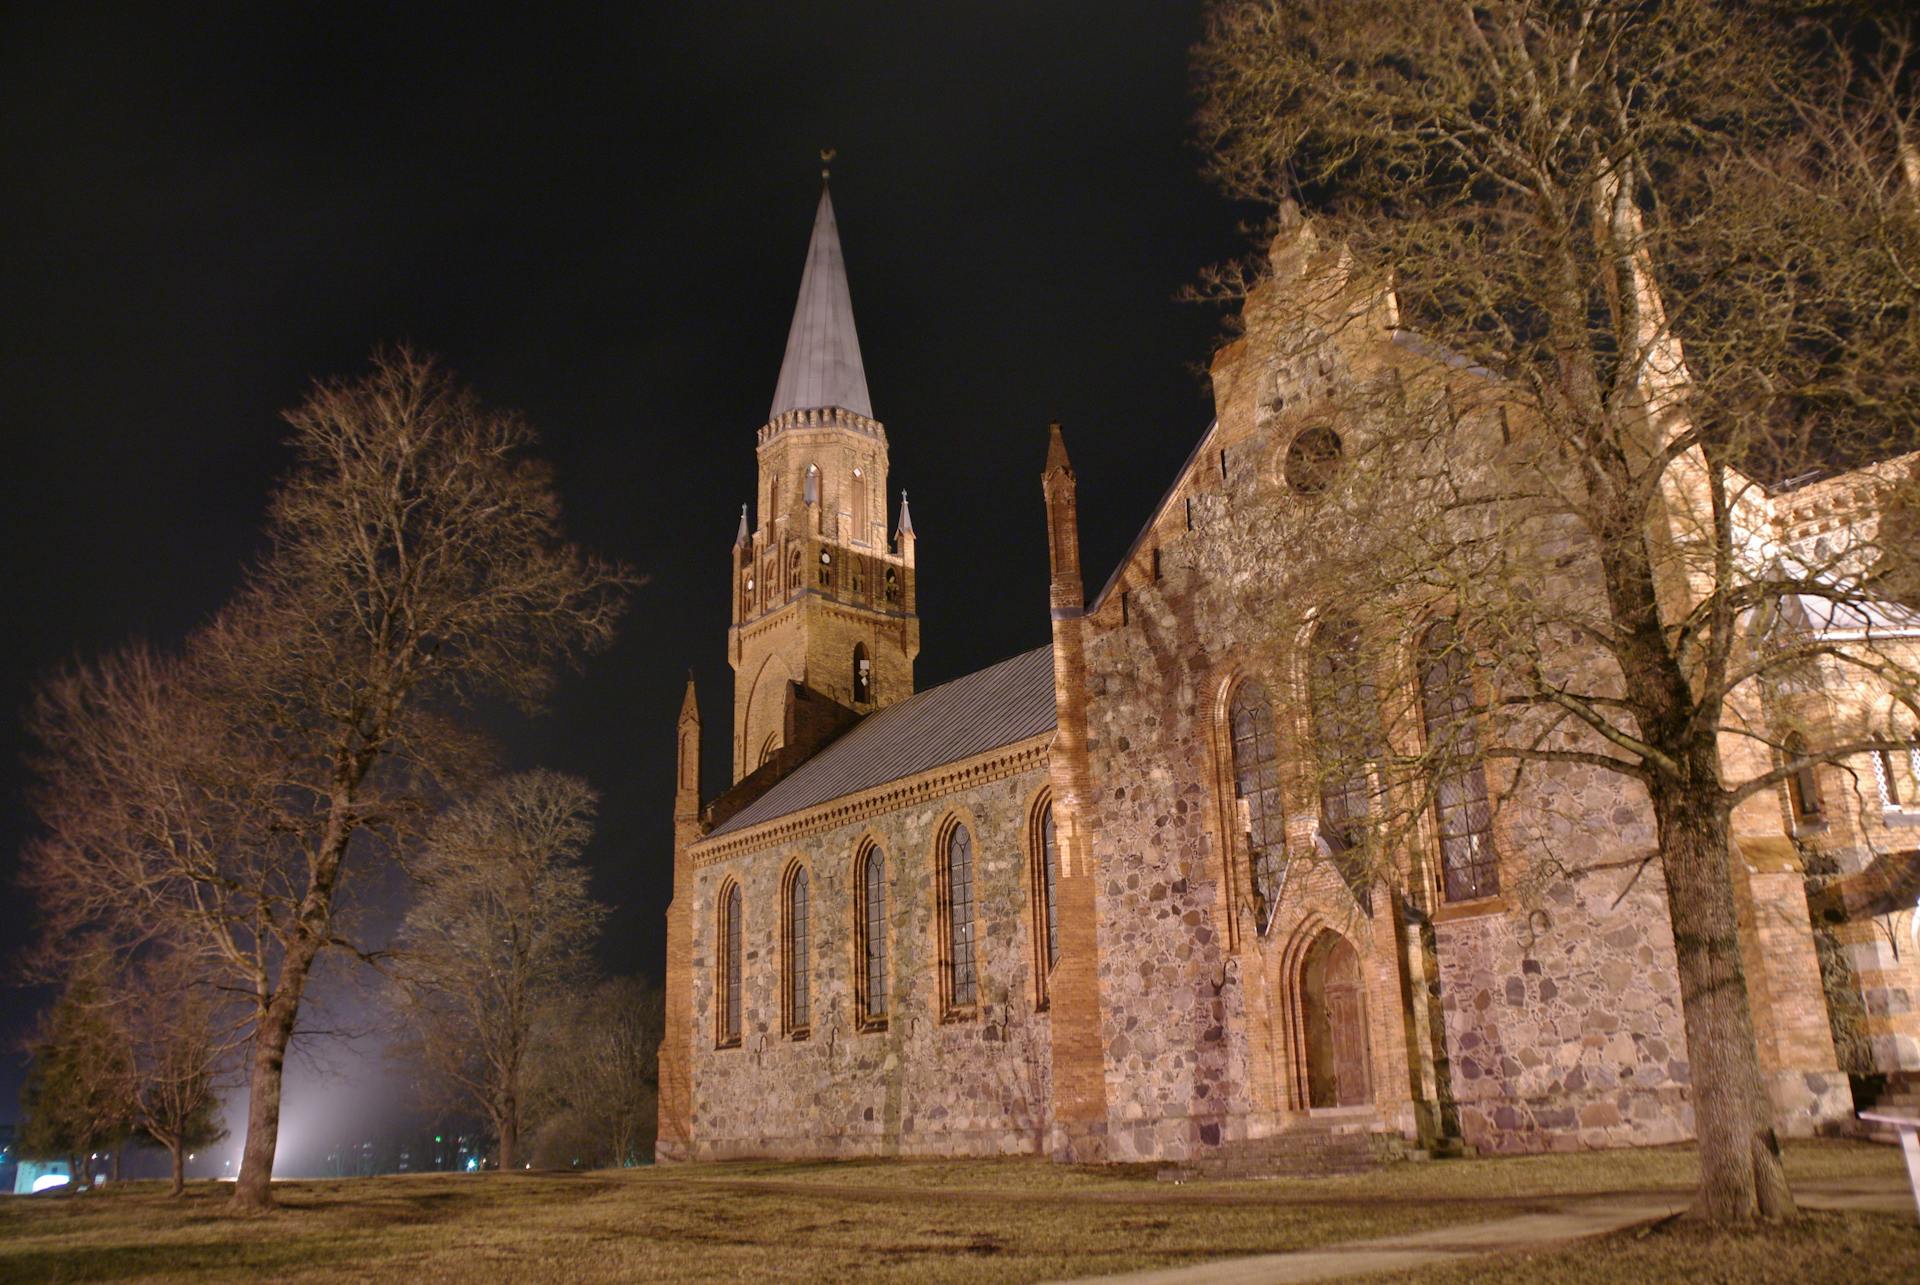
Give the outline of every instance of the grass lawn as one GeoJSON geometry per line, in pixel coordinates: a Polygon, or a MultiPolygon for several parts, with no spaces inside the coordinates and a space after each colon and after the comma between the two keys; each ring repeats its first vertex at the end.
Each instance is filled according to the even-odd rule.
{"type": "MultiPolygon", "coordinates": [[[[0,1199],[0,1280],[198,1279],[249,1274],[331,1279],[785,1279],[975,1281],[1036,1280],[1296,1249],[1509,1215],[1550,1196],[1691,1183],[1692,1152],[1668,1150],[1396,1165],[1367,1174],[1313,1181],[1160,1184],[1150,1171],[1067,1168],[1030,1160],[701,1165],[587,1174],[432,1175],[280,1184],[278,1211],[252,1219],[227,1213],[225,1186],[199,1183],[182,1203],[151,1183],[79,1197],[0,1199]]],[[[1813,1215],[1803,1227],[1768,1233],[1756,1263],[1801,1263],[1788,1274],[1804,1282],[1830,1277],[1806,1264],[1905,1262],[1898,1279],[1914,1279],[1920,1233],[1889,1216],[1813,1215]]],[[[1686,1231],[1662,1230],[1514,1260],[1517,1268],[1542,1279],[1650,1279],[1733,1261],[1727,1244],[1686,1231]],[[1602,1269],[1617,1260],[1639,1266],[1611,1277],[1602,1269]]],[[[1789,1149],[1790,1170],[1799,1179],[1898,1175],[1901,1163],[1892,1148],[1810,1143],[1789,1149]]]]}
{"type": "Polygon", "coordinates": [[[1684,1281],[1694,1285],[1747,1285],[1752,1282],[1812,1285],[1822,1282],[1909,1284],[1920,1277],[1920,1231],[1913,1216],[1807,1210],[1795,1224],[1738,1234],[1716,1233],[1681,1219],[1588,1240],[1553,1251],[1503,1254],[1374,1279],[1424,1285],[1511,1280],[1540,1285],[1641,1285],[1647,1282],[1684,1281]]]}

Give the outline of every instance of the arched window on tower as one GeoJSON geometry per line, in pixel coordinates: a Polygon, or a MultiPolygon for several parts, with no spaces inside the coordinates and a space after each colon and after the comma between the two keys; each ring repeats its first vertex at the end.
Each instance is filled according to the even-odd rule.
{"type": "Polygon", "coordinates": [[[752,551],[743,548],[740,555],[739,578],[740,614],[743,618],[752,612],[753,592],[755,585],[752,551]]]}
{"type": "Polygon", "coordinates": [[[864,594],[864,578],[865,558],[858,555],[852,555],[849,560],[850,592],[857,597],[864,594]]]}
{"type": "MultiPolygon", "coordinates": [[[[1815,824],[1822,820],[1822,801],[1815,768],[1811,763],[1797,768],[1787,782],[1793,820],[1796,825],[1815,824]]],[[[1789,762],[1805,757],[1808,751],[1806,739],[1797,732],[1789,735],[1783,746],[1783,756],[1789,762]]]]}
{"type": "Polygon", "coordinates": [[[1478,743],[1478,726],[1468,655],[1451,619],[1442,618],[1424,631],[1420,647],[1420,678],[1424,727],[1435,770],[1435,814],[1439,833],[1442,892],[1448,903],[1493,896],[1499,892],[1498,856],[1493,841],[1489,798],[1478,743]]]}
{"type": "Polygon", "coordinates": [[[885,1029],[888,1013],[888,928],[885,856],[878,846],[870,846],[863,852],[857,864],[855,887],[855,933],[856,1009],[863,1029],[885,1029]]]}
{"type": "Polygon", "coordinates": [[[810,934],[809,878],[806,866],[795,863],[788,874],[783,901],[782,956],[783,1023],[786,1034],[792,1038],[805,1038],[810,1027],[810,997],[809,964],[810,934]]]}
{"type": "Polygon", "coordinates": [[[851,532],[853,540],[864,543],[868,540],[867,497],[867,482],[863,467],[856,466],[852,473],[849,500],[849,507],[851,532]]]}
{"type": "Polygon", "coordinates": [[[888,567],[885,572],[884,581],[884,596],[886,602],[893,603],[898,601],[899,591],[897,574],[894,568],[888,567]]]}
{"type": "Polygon", "coordinates": [[[1257,680],[1249,679],[1236,686],[1228,707],[1237,813],[1245,846],[1259,932],[1266,933],[1275,912],[1286,866],[1284,823],[1272,710],[1266,687],[1257,680]]]}
{"type": "Polygon", "coordinates": [[[864,643],[855,643],[852,659],[852,690],[854,702],[858,704],[872,703],[873,680],[871,663],[864,643]]]}
{"type": "Polygon", "coordinates": [[[831,589],[832,565],[832,556],[830,551],[823,549],[819,555],[819,562],[817,574],[819,586],[824,589],[831,589]]]}
{"type": "Polygon", "coordinates": [[[1380,756],[1377,692],[1361,654],[1361,632],[1352,618],[1342,615],[1325,620],[1315,631],[1311,645],[1310,696],[1320,789],[1319,833],[1363,908],[1370,905],[1364,847],[1371,807],[1372,767],[1380,756]]]}
{"type": "Polygon", "coordinates": [[[802,577],[801,548],[796,542],[789,550],[788,563],[788,596],[796,594],[804,587],[802,577]]]}
{"type": "Polygon", "coordinates": [[[803,503],[810,505],[821,503],[821,489],[820,474],[817,465],[809,464],[804,476],[803,487],[803,503]]]}
{"type": "Polygon", "coordinates": [[[775,524],[781,516],[781,507],[782,493],[781,489],[782,479],[778,472],[774,472],[769,477],[766,511],[766,519],[769,538],[775,536],[775,524]]]}
{"type": "Polygon", "coordinates": [[[942,844],[939,907],[941,926],[941,986],[944,1015],[950,1017],[971,1015],[977,996],[973,878],[973,853],[970,833],[966,824],[955,822],[947,832],[942,844]]]}
{"type": "Polygon", "coordinates": [[[716,990],[718,1041],[721,1047],[737,1047],[741,1040],[741,998],[743,943],[743,908],[741,887],[736,883],[729,883],[722,894],[718,927],[721,967],[716,990]]]}

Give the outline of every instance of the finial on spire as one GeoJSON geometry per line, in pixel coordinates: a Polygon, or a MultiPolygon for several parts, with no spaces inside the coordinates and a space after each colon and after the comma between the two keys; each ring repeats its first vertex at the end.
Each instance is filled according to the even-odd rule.
{"type": "Polygon", "coordinates": [[[900,514],[897,534],[911,536],[915,534],[911,519],[907,491],[902,488],[901,495],[900,514]]]}
{"type": "Polygon", "coordinates": [[[821,175],[823,182],[830,180],[830,167],[837,154],[837,149],[831,148],[825,148],[818,153],[822,164],[821,175]]]}

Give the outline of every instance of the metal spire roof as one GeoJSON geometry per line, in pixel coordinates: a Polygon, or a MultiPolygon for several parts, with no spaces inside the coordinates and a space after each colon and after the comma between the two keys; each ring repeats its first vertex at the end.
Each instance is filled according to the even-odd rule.
{"type": "Polygon", "coordinates": [[[873,412],[856,333],[846,272],[829,191],[823,186],[785,353],[769,417],[770,421],[789,411],[838,407],[872,419],[873,412]]]}

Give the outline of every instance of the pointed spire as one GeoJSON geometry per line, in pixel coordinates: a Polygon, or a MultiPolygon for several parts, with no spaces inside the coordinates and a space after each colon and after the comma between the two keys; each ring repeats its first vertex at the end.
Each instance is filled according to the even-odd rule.
{"type": "Polygon", "coordinates": [[[786,349],[769,417],[773,419],[789,411],[839,407],[868,418],[874,417],[854,323],[848,281],[833,208],[823,174],[823,185],[786,349]]]}
{"type": "Polygon", "coordinates": [[[699,717],[694,672],[689,668],[683,702],[678,721],[683,724],[690,722],[698,723],[699,717]]]}
{"type": "Polygon", "coordinates": [[[916,535],[912,524],[908,502],[907,492],[904,488],[901,492],[901,501],[898,527],[896,534],[910,537],[916,535]]]}
{"type": "Polygon", "coordinates": [[[748,546],[751,541],[748,512],[748,505],[743,503],[735,544],[735,548],[743,548],[748,546]]]}
{"type": "Polygon", "coordinates": [[[1047,454],[1042,477],[1050,476],[1057,470],[1064,469],[1070,476],[1073,471],[1064,443],[1061,425],[1057,420],[1048,425],[1049,439],[1047,454]]]}

